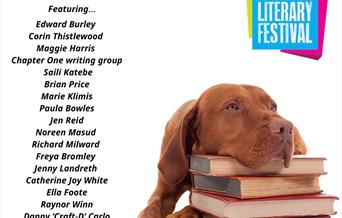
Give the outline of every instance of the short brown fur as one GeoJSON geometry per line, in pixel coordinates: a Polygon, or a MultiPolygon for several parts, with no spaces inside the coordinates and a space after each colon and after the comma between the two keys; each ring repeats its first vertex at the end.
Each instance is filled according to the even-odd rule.
{"type": "Polygon", "coordinates": [[[189,206],[176,213],[173,213],[177,201],[185,191],[191,190],[191,184],[186,155],[193,154],[203,154],[231,156],[247,167],[258,168],[274,158],[283,158],[285,167],[289,165],[293,154],[306,154],[306,146],[298,131],[291,123],[280,116],[274,109],[276,105],[269,95],[263,89],[253,86],[247,85],[219,84],[208,89],[196,100],[188,101],[179,108],[167,123],[161,149],[160,159],[158,165],[159,170],[157,187],[148,201],[148,206],[139,214],[139,218],[201,218],[202,214],[189,206]]]}

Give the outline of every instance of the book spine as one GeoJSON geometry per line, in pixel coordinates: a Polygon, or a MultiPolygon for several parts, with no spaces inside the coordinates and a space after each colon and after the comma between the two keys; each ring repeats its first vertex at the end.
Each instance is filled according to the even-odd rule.
{"type": "Polygon", "coordinates": [[[203,158],[195,156],[191,156],[190,159],[190,169],[199,172],[206,173],[210,173],[211,169],[210,168],[210,160],[203,158]]]}
{"type": "Polygon", "coordinates": [[[234,197],[241,198],[241,181],[238,179],[222,177],[217,177],[201,175],[193,175],[193,187],[211,192],[217,192],[217,193],[226,195],[234,197]]]}

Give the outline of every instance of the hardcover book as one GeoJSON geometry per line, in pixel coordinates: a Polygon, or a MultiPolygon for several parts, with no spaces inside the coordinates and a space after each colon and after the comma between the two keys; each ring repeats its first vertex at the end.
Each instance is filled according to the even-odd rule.
{"type": "Polygon", "coordinates": [[[246,218],[259,217],[280,217],[307,216],[330,215],[336,214],[333,208],[333,204],[337,197],[323,194],[305,195],[291,196],[256,199],[243,200],[235,198],[200,191],[194,189],[191,196],[191,205],[198,210],[211,214],[217,217],[242,217],[246,218]]]}
{"type": "Polygon", "coordinates": [[[242,199],[246,199],[268,197],[291,195],[309,194],[318,193],[322,191],[319,184],[319,175],[315,176],[300,176],[278,177],[279,176],[271,177],[219,177],[195,174],[192,178],[193,186],[195,188],[204,190],[242,199]]]}
{"type": "Polygon", "coordinates": [[[324,174],[324,167],[323,163],[326,159],[322,157],[315,157],[297,156],[293,158],[291,164],[289,168],[285,168],[282,160],[274,160],[270,162],[262,167],[257,169],[253,169],[245,167],[240,164],[234,159],[230,157],[223,156],[201,155],[194,155],[190,157],[190,172],[216,176],[232,176],[251,175],[255,176],[276,175],[288,176],[293,175],[311,175],[324,174]]]}

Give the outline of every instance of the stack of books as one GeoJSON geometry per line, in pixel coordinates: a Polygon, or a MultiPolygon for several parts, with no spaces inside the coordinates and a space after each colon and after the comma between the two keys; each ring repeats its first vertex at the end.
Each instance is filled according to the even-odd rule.
{"type": "Polygon", "coordinates": [[[334,214],[333,204],[337,197],[330,195],[323,194],[319,184],[319,177],[325,173],[323,163],[326,158],[317,158],[300,156],[294,157],[289,168],[284,168],[283,164],[283,160],[274,160],[259,169],[252,169],[244,167],[238,163],[235,159],[229,157],[197,155],[190,156],[190,170],[192,174],[192,182],[193,188],[191,196],[191,205],[205,214],[205,217],[216,218],[221,218],[230,217],[237,218],[260,217],[329,217],[334,214]]]}

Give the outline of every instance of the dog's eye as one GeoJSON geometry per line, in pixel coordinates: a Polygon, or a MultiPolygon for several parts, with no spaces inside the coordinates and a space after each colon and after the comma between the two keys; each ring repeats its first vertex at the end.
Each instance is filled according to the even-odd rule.
{"type": "Polygon", "coordinates": [[[275,102],[272,102],[270,106],[270,110],[274,112],[278,111],[277,110],[277,106],[275,102]]]}
{"type": "Polygon", "coordinates": [[[232,111],[236,111],[239,110],[239,105],[236,103],[230,103],[226,108],[226,110],[232,111]]]}

